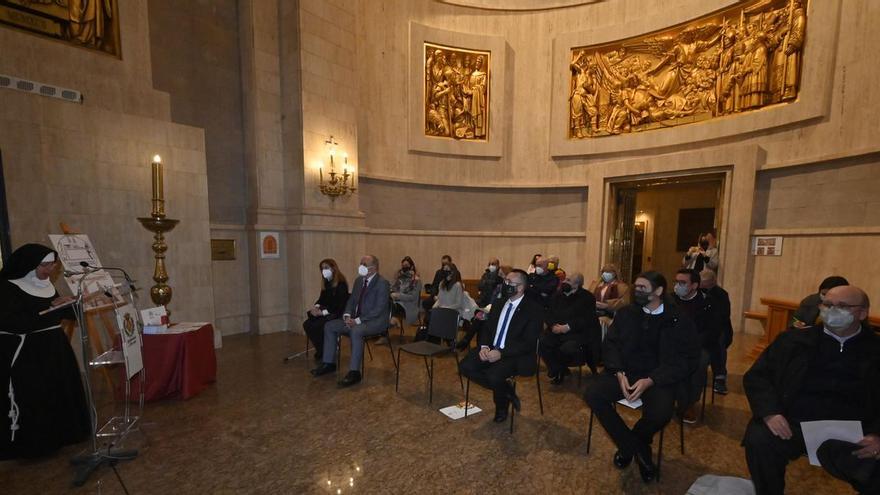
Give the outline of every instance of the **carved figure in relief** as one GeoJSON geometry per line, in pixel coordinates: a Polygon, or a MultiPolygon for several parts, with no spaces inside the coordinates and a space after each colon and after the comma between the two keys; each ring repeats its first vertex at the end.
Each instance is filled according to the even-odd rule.
{"type": "Polygon", "coordinates": [[[569,137],[577,139],[616,134],[677,125],[758,108],[797,98],[806,26],[806,10],[804,0],[747,0],[722,12],[713,14],[684,27],[674,27],[664,32],[595,48],[572,48],[568,102],[569,137]]]}
{"type": "Polygon", "coordinates": [[[80,43],[96,46],[100,46],[107,34],[106,25],[112,14],[113,10],[111,0],[68,0],[68,8],[70,15],[70,31],[71,37],[80,43]]]}
{"type": "Polygon", "coordinates": [[[482,71],[483,61],[483,56],[477,56],[474,69],[470,76],[468,92],[472,96],[470,112],[474,122],[474,135],[481,138],[486,136],[486,121],[485,117],[487,81],[487,73],[482,71]]]}
{"type": "Polygon", "coordinates": [[[425,65],[426,94],[425,101],[425,131],[427,135],[460,139],[486,139],[488,132],[488,73],[484,66],[486,59],[480,54],[467,52],[461,53],[452,49],[433,49],[428,55],[425,65]]]}

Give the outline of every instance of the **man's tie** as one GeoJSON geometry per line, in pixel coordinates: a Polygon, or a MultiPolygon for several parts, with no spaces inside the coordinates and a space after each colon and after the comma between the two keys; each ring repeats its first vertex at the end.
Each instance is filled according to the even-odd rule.
{"type": "Polygon", "coordinates": [[[503,319],[502,324],[495,341],[494,346],[495,348],[499,348],[504,341],[510,315],[513,304],[510,302],[508,302],[505,309],[505,313],[503,319]]]}
{"type": "Polygon", "coordinates": [[[364,277],[364,283],[359,295],[358,304],[356,310],[355,318],[359,317],[361,313],[361,308],[364,298],[366,292],[368,287],[368,279],[364,277]]]}

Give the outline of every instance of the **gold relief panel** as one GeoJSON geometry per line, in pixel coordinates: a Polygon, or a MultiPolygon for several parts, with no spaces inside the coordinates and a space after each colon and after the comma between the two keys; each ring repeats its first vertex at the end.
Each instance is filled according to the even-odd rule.
{"type": "Polygon", "coordinates": [[[70,44],[102,52],[116,56],[121,56],[117,0],[0,0],[0,24],[13,27],[66,42],[70,44]]]}
{"type": "Polygon", "coordinates": [[[795,101],[798,96],[806,28],[806,0],[752,0],[672,28],[611,43],[571,48],[569,67],[571,73],[568,96],[568,139],[584,139],[675,126],[755,110],[763,107],[795,101]]]}
{"type": "Polygon", "coordinates": [[[424,136],[470,141],[488,141],[490,124],[489,99],[491,57],[489,51],[484,51],[458,48],[425,42],[423,46],[424,76],[424,136]]]}

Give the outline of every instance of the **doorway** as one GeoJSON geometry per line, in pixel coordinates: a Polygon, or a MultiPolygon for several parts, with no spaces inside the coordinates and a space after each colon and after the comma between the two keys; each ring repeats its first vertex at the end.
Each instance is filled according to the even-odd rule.
{"type": "Polygon", "coordinates": [[[698,245],[699,235],[711,232],[717,236],[721,230],[722,206],[725,177],[725,173],[709,173],[684,176],[613,182],[610,190],[613,200],[609,209],[609,231],[607,259],[618,266],[622,280],[632,282],[635,276],[642,271],[659,271],[670,281],[682,264],[682,259],[690,246],[698,245]]]}

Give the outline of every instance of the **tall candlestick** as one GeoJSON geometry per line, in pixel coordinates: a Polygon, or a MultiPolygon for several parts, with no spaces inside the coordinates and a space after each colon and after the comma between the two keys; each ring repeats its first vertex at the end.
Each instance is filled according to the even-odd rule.
{"type": "Polygon", "coordinates": [[[164,192],[163,169],[161,158],[158,154],[153,157],[152,168],[152,216],[164,216],[164,192]]]}

